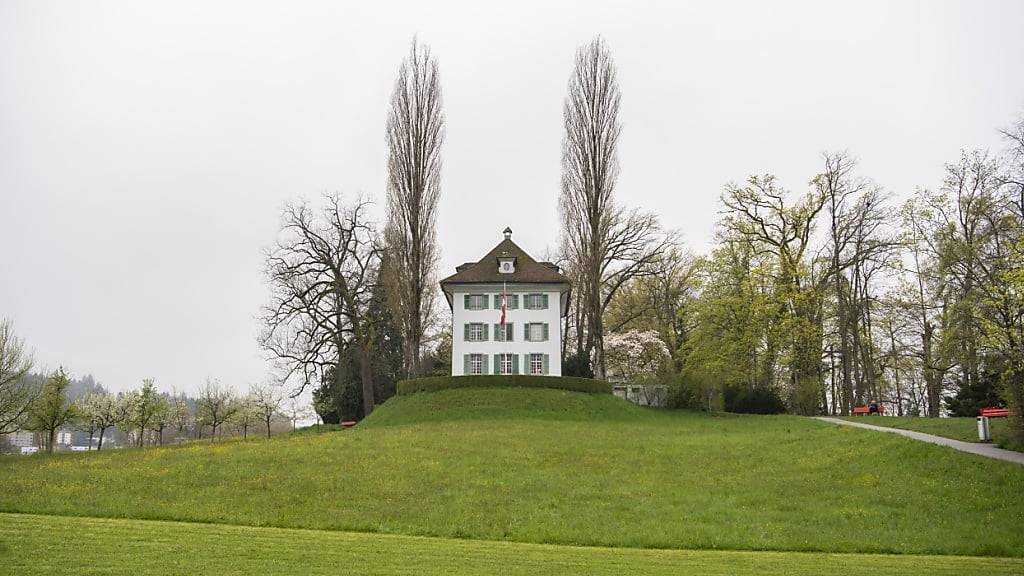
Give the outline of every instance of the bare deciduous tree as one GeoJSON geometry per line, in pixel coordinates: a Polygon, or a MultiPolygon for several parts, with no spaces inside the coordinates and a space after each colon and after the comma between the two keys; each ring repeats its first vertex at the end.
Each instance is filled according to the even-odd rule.
{"type": "Polygon", "coordinates": [[[267,438],[271,437],[271,423],[279,411],[282,403],[282,395],[274,388],[266,384],[253,387],[250,393],[253,403],[254,409],[260,421],[265,425],[267,438]]]}
{"type": "Polygon", "coordinates": [[[323,380],[331,367],[337,366],[343,353],[356,353],[360,370],[365,414],[372,412],[374,405],[373,377],[370,357],[374,336],[374,321],[367,312],[380,264],[380,247],[376,227],[367,219],[368,202],[361,200],[345,206],[338,195],[326,195],[324,208],[317,214],[305,203],[285,207],[283,227],[285,236],[267,256],[267,271],[273,290],[272,303],[264,310],[265,329],[260,343],[274,355],[285,371],[283,382],[297,376],[301,381],[295,395],[301,393],[310,382],[323,380]]]}
{"type": "Polygon", "coordinates": [[[13,432],[21,425],[38,390],[36,386],[26,378],[33,365],[32,355],[25,347],[24,340],[17,337],[14,331],[13,321],[3,318],[0,322],[0,434],[13,432]]]}
{"type": "Polygon", "coordinates": [[[208,379],[200,389],[196,404],[197,413],[196,417],[198,426],[207,425],[211,426],[211,441],[216,440],[216,430],[233,416],[237,408],[234,395],[230,389],[221,385],[218,381],[208,379]]]}
{"type": "Polygon", "coordinates": [[[432,58],[428,47],[419,45],[414,39],[409,56],[401,64],[392,97],[386,128],[388,149],[387,222],[385,236],[390,308],[402,328],[405,370],[410,376],[420,376],[423,372],[421,364],[425,334],[432,319],[436,300],[434,278],[438,255],[436,237],[437,208],[440,196],[441,150],[444,137],[444,119],[437,61],[432,58]]]}

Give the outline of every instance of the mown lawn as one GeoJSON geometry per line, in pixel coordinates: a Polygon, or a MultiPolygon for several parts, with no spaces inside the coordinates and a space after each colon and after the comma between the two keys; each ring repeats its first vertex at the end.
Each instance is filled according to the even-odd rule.
{"type": "MultiPolygon", "coordinates": [[[[930,418],[905,416],[863,417],[839,417],[851,421],[893,428],[911,430],[969,442],[978,442],[977,425],[976,418],[969,417],[930,418]]],[[[990,418],[990,430],[994,444],[1007,449],[1024,451],[1024,446],[1017,444],[1012,440],[1008,420],[1004,418],[990,418]]]]}
{"type": "Polygon", "coordinates": [[[262,574],[289,575],[480,575],[644,575],[769,576],[852,575],[893,576],[982,574],[996,576],[1024,573],[1024,559],[941,556],[830,554],[819,553],[655,550],[580,547],[339,532],[146,521],[0,514],[0,572],[29,576],[72,573],[83,575],[135,576],[181,574],[214,574],[221,576],[262,574]]]}
{"type": "Polygon", "coordinates": [[[898,437],[796,417],[710,416],[696,413],[643,410],[610,397],[549,390],[457,390],[414,395],[382,407],[375,416],[352,430],[219,444],[0,459],[0,511],[121,518],[180,520],[259,526],[324,529],[557,544],[657,548],[812,551],[1024,556],[1024,467],[898,437]]]}

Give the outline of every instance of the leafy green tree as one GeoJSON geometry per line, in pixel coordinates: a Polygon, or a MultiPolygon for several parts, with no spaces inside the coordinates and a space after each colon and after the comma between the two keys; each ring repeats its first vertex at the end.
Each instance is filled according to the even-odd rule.
{"type": "Polygon", "coordinates": [[[57,434],[61,427],[72,421],[75,416],[75,409],[68,399],[68,390],[70,386],[70,380],[64,370],[60,368],[51,375],[45,382],[39,395],[33,402],[29,412],[28,429],[46,434],[46,451],[53,453],[57,434]]]}

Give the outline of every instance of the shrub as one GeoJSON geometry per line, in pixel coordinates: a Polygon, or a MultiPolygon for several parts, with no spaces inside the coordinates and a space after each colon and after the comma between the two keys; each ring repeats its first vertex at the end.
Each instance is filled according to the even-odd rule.
{"type": "Polygon", "coordinates": [[[777,414],[785,412],[785,404],[777,391],[769,387],[763,386],[757,386],[751,389],[744,386],[730,386],[725,389],[724,400],[725,410],[729,412],[759,414],[777,414]]]}
{"type": "Polygon", "coordinates": [[[484,388],[505,387],[548,388],[596,394],[612,394],[612,387],[611,383],[586,378],[559,376],[516,375],[468,375],[464,376],[427,377],[400,381],[398,385],[398,394],[402,395],[456,388],[484,388]]]}
{"type": "Polygon", "coordinates": [[[562,365],[562,371],[564,376],[573,377],[579,377],[592,379],[594,375],[589,358],[586,354],[571,354],[564,358],[562,365]]]}

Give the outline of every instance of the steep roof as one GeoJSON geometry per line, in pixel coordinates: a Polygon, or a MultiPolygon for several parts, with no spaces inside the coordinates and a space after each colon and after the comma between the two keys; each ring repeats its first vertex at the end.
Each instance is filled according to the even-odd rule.
{"type": "Polygon", "coordinates": [[[496,246],[478,262],[459,265],[455,274],[440,281],[443,290],[447,285],[458,284],[495,283],[507,282],[514,283],[530,283],[569,284],[568,279],[559,272],[557,266],[548,262],[537,262],[510,239],[510,229],[506,234],[506,238],[496,246]],[[498,268],[498,258],[515,257],[515,271],[511,273],[499,273],[498,268]]]}

